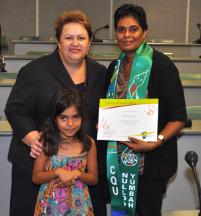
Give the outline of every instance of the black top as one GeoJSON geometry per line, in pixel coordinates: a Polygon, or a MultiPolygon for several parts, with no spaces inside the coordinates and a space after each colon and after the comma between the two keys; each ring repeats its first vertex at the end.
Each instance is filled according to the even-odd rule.
{"type": "MultiPolygon", "coordinates": [[[[185,122],[187,118],[185,104],[184,94],[183,89],[177,68],[171,60],[167,56],[160,52],[154,50],[153,55],[153,62],[149,81],[148,90],[148,98],[159,98],[159,110],[158,131],[159,134],[160,132],[169,121],[175,121],[177,120],[185,122]]],[[[164,178],[169,177],[176,172],[177,164],[177,141],[175,136],[165,142],[163,146],[160,147],[153,151],[145,153],[145,159],[144,176],[147,178],[164,178]]],[[[111,76],[115,65],[115,61],[113,61],[108,68],[108,72],[111,76]]]]}

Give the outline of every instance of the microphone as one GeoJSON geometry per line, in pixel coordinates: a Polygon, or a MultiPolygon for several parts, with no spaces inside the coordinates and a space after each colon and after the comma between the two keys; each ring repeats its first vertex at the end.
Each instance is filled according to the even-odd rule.
{"type": "Polygon", "coordinates": [[[185,156],[185,160],[191,168],[196,167],[196,165],[198,160],[198,156],[194,151],[191,151],[187,152],[185,156]]]}
{"type": "Polygon", "coordinates": [[[96,38],[96,34],[99,30],[104,29],[108,29],[109,27],[108,23],[107,25],[101,27],[95,30],[92,38],[92,42],[103,42],[103,40],[102,39],[98,39],[96,38]]]}
{"type": "Polygon", "coordinates": [[[200,44],[201,44],[201,23],[197,23],[197,27],[199,30],[200,34],[200,38],[195,41],[195,43],[200,44]]]}
{"type": "Polygon", "coordinates": [[[5,62],[2,52],[2,47],[1,38],[2,40],[1,31],[1,24],[0,27],[0,72],[6,72],[5,67],[5,62]]]}
{"type": "Polygon", "coordinates": [[[197,187],[198,192],[199,204],[199,210],[200,210],[198,214],[198,216],[201,216],[201,189],[199,180],[196,168],[196,166],[198,159],[198,155],[193,151],[188,151],[185,156],[185,160],[187,163],[192,169],[194,177],[197,187]]]}

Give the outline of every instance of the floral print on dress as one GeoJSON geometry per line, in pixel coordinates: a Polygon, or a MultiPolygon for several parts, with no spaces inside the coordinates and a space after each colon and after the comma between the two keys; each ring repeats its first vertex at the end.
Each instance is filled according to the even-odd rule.
{"type": "MultiPolygon", "coordinates": [[[[92,216],[94,215],[90,197],[88,187],[87,185],[76,179],[74,185],[61,188],[62,187],[57,187],[55,179],[49,182],[41,185],[38,196],[36,205],[35,210],[34,216],[92,216]]],[[[68,157],[54,155],[50,158],[47,164],[45,169],[48,171],[57,168],[63,168],[67,170],[75,170],[79,169],[79,170],[84,172],[86,168],[86,158],[87,152],[84,153],[77,156],[68,157]]]]}

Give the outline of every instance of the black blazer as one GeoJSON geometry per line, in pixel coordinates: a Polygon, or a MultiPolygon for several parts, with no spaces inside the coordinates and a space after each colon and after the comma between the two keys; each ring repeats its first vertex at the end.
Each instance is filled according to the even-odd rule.
{"type": "MultiPolygon", "coordinates": [[[[40,58],[27,64],[26,66],[22,67],[19,73],[15,84],[11,92],[6,105],[5,112],[7,118],[13,130],[13,135],[9,151],[8,158],[11,162],[15,163],[30,171],[32,170],[33,160],[30,156],[30,148],[21,142],[22,138],[31,131],[40,129],[41,123],[46,113],[50,99],[58,89],[68,87],[76,87],[63,65],[57,51],[55,51],[51,54],[40,58]]],[[[106,68],[95,61],[87,57],[87,91],[86,95],[87,111],[89,119],[90,131],[90,135],[96,140],[96,128],[98,113],[99,98],[105,98],[106,87],[106,68]]],[[[105,142],[97,142],[98,153],[99,175],[105,171],[105,162],[106,146],[105,142]]]]}
{"type": "MultiPolygon", "coordinates": [[[[158,134],[169,121],[181,121],[185,122],[187,118],[186,113],[184,94],[182,85],[180,80],[179,73],[176,67],[172,61],[168,57],[162,53],[154,50],[153,55],[153,61],[148,87],[148,98],[159,98],[159,109],[158,130],[158,134]]],[[[177,166],[177,140],[175,136],[165,142],[163,146],[160,147],[153,151],[145,153],[144,176],[146,178],[167,178],[171,176],[176,172],[177,166]]],[[[111,77],[116,61],[113,61],[110,65],[108,69],[108,73],[111,77]]]]}

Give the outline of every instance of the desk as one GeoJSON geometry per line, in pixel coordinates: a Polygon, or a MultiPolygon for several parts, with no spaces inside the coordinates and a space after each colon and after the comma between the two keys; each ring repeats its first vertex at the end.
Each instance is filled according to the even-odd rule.
{"type": "Polygon", "coordinates": [[[0,86],[0,119],[5,117],[4,111],[6,102],[7,102],[7,100],[11,91],[12,86],[0,86]]]}
{"type": "MultiPolygon", "coordinates": [[[[185,97],[187,107],[188,106],[200,106],[201,104],[201,74],[181,74],[182,84],[183,84],[185,97]]],[[[4,116],[4,110],[5,104],[10,93],[12,87],[15,82],[15,81],[17,74],[18,73],[12,73],[6,72],[8,73],[0,73],[0,99],[1,97],[0,104],[0,116],[4,116]]]]}
{"type": "MultiPolygon", "coordinates": [[[[198,216],[199,211],[197,210],[181,210],[179,211],[166,211],[162,212],[162,216],[198,216]]],[[[107,215],[110,216],[111,214],[111,208],[109,204],[107,206],[107,215]]]]}
{"type": "Polygon", "coordinates": [[[185,98],[187,107],[188,106],[196,106],[201,105],[201,74],[190,74],[180,73],[180,75],[182,83],[184,90],[185,98]]]}
{"type": "Polygon", "coordinates": [[[189,106],[197,106],[201,105],[201,74],[190,74],[180,73],[180,79],[181,77],[182,84],[184,88],[184,92],[186,101],[186,105],[189,106]]]}
{"type": "MultiPolygon", "coordinates": [[[[181,73],[197,73],[197,74],[201,73],[201,59],[197,58],[189,58],[175,57],[171,59],[173,60],[173,61],[176,65],[181,73]]],[[[14,71],[18,72],[20,68],[29,62],[33,60],[38,58],[40,56],[33,55],[35,56],[22,56],[6,55],[4,56],[5,60],[6,66],[5,65],[7,71],[14,71]]],[[[107,67],[111,62],[111,61],[115,59],[115,56],[112,54],[94,54],[93,57],[96,60],[107,67]]]]}
{"type": "Polygon", "coordinates": [[[163,212],[162,216],[198,216],[199,211],[197,210],[187,210],[185,211],[175,211],[163,212]]]}
{"type": "Polygon", "coordinates": [[[16,80],[17,73],[0,73],[0,118],[4,117],[5,116],[4,113],[5,105],[11,90],[16,80]]]}
{"type": "MultiPolygon", "coordinates": [[[[189,58],[189,57],[194,58],[198,58],[201,54],[201,45],[199,44],[194,44],[174,43],[148,43],[150,46],[161,52],[166,53],[170,56],[174,57],[178,57],[189,58]]],[[[119,48],[118,48],[116,43],[112,42],[110,43],[92,43],[91,47],[90,48],[90,52],[91,54],[100,53],[115,53],[119,52],[119,48]]]]}
{"type": "MultiPolygon", "coordinates": [[[[175,176],[172,177],[168,186],[166,194],[163,201],[163,211],[183,209],[184,210],[195,209],[198,205],[198,199],[197,190],[191,169],[184,159],[186,152],[191,151],[195,151],[200,158],[201,154],[201,120],[193,120],[192,123],[193,123],[192,128],[183,128],[181,135],[178,139],[178,170],[175,176]]],[[[201,180],[201,160],[198,160],[197,167],[198,175],[201,180]]]]}
{"type": "Polygon", "coordinates": [[[0,137],[5,135],[6,136],[11,136],[12,134],[12,130],[9,124],[6,120],[0,120],[0,137]]]}
{"type": "Polygon", "coordinates": [[[22,66],[26,65],[28,63],[33,60],[38,58],[38,56],[16,56],[10,55],[6,55],[4,56],[5,62],[5,67],[8,72],[18,72],[22,66]]]}
{"type": "Polygon", "coordinates": [[[16,55],[27,55],[25,54],[29,51],[47,51],[52,52],[56,47],[56,42],[44,41],[32,41],[14,40],[12,41],[13,47],[13,54],[16,55]]]}
{"type": "Polygon", "coordinates": [[[185,73],[192,74],[190,73],[200,74],[201,72],[201,58],[185,58],[187,57],[183,58],[181,57],[179,58],[174,57],[170,59],[174,62],[178,69],[180,73],[185,73]]]}
{"type": "MultiPolygon", "coordinates": [[[[163,204],[163,211],[173,211],[181,209],[186,210],[192,209],[196,209],[198,199],[197,196],[197,192],[191,170],[184,160],[185,153],[191,150],[196,151],[199,156],[201,156],[201,121],[194,120],[192,128],[186,128],[182,131],[181,136],[178,140],[178,171],[176,175],[172,178],[171,183],[168,188],[163,204]]],[[[2,206],[1,209],[1,215],[8,215],[9,205],[10,186],[11,170],[11,164],[7,160],[7,155],[10,142],[12,134],[11,129],[7,121],[0,121],[0,170],[3,175],[1,175],[0,188],[0,198],[2,206]]],[[[201,160],[199,160],[197,165],[197,169],[200,177],[201,171],[201,160]]],[[[187,215],[179,215],[175,211],[174,216],[193,216],[193,214],[187,215]]],[[[173,216],[169,213],[164,213],[164,216],[173,216]]],[[[109,212],[109,205],[108,210],[109,212]]]]}
{"type": "Polygon", "coordinates": [[[152,47],[159,51],[164,52],[171,53],[175,54],[172,56],[177,57],[195,57],[195,58],[200,56],[201,54],[201,44],[196,44],[188,43],[190,44],[178,43],[149,43],[152,47]]]}
{"type": "MultiPolygon", "coordinates": [[[[172,43],[147,43],[150,45],[154,48],[162,52],[171,53],[176,57],[176,56],[185,57],[197,57],[201,55],[201,46],[200,44],[196,44],[172,43]]],[[[18,40],[14,40],[12,41],[13,47],[13,51],[14,55],[24,55],[29,51],[49,51],[49,52],[53,51],[56,47],[56,42],[44,41],[28,41],[18,40]]],[[[110,53],[115,52],[119,52],[119,49],[117,45],[115,40],[103,40],[105,41],[101,43],[99,42],[92,42],[90,49],[91,54],[92,53],[103,52],[108,52],[110,53]]]]}
{"type": "Polygon", "coordinates": [[[11,129],[7,122],[5,121],[0,121],[0,170],[1,174],[0,187],[0,196],[1,208],[1,212],[0,214],[3,216],[8,216],[9,214],[10,193],[11,177],[11,167],[12,169],[11,163],[8,162],[7,157],[9,146],[9,144],[11,140],[11,129]]]}

